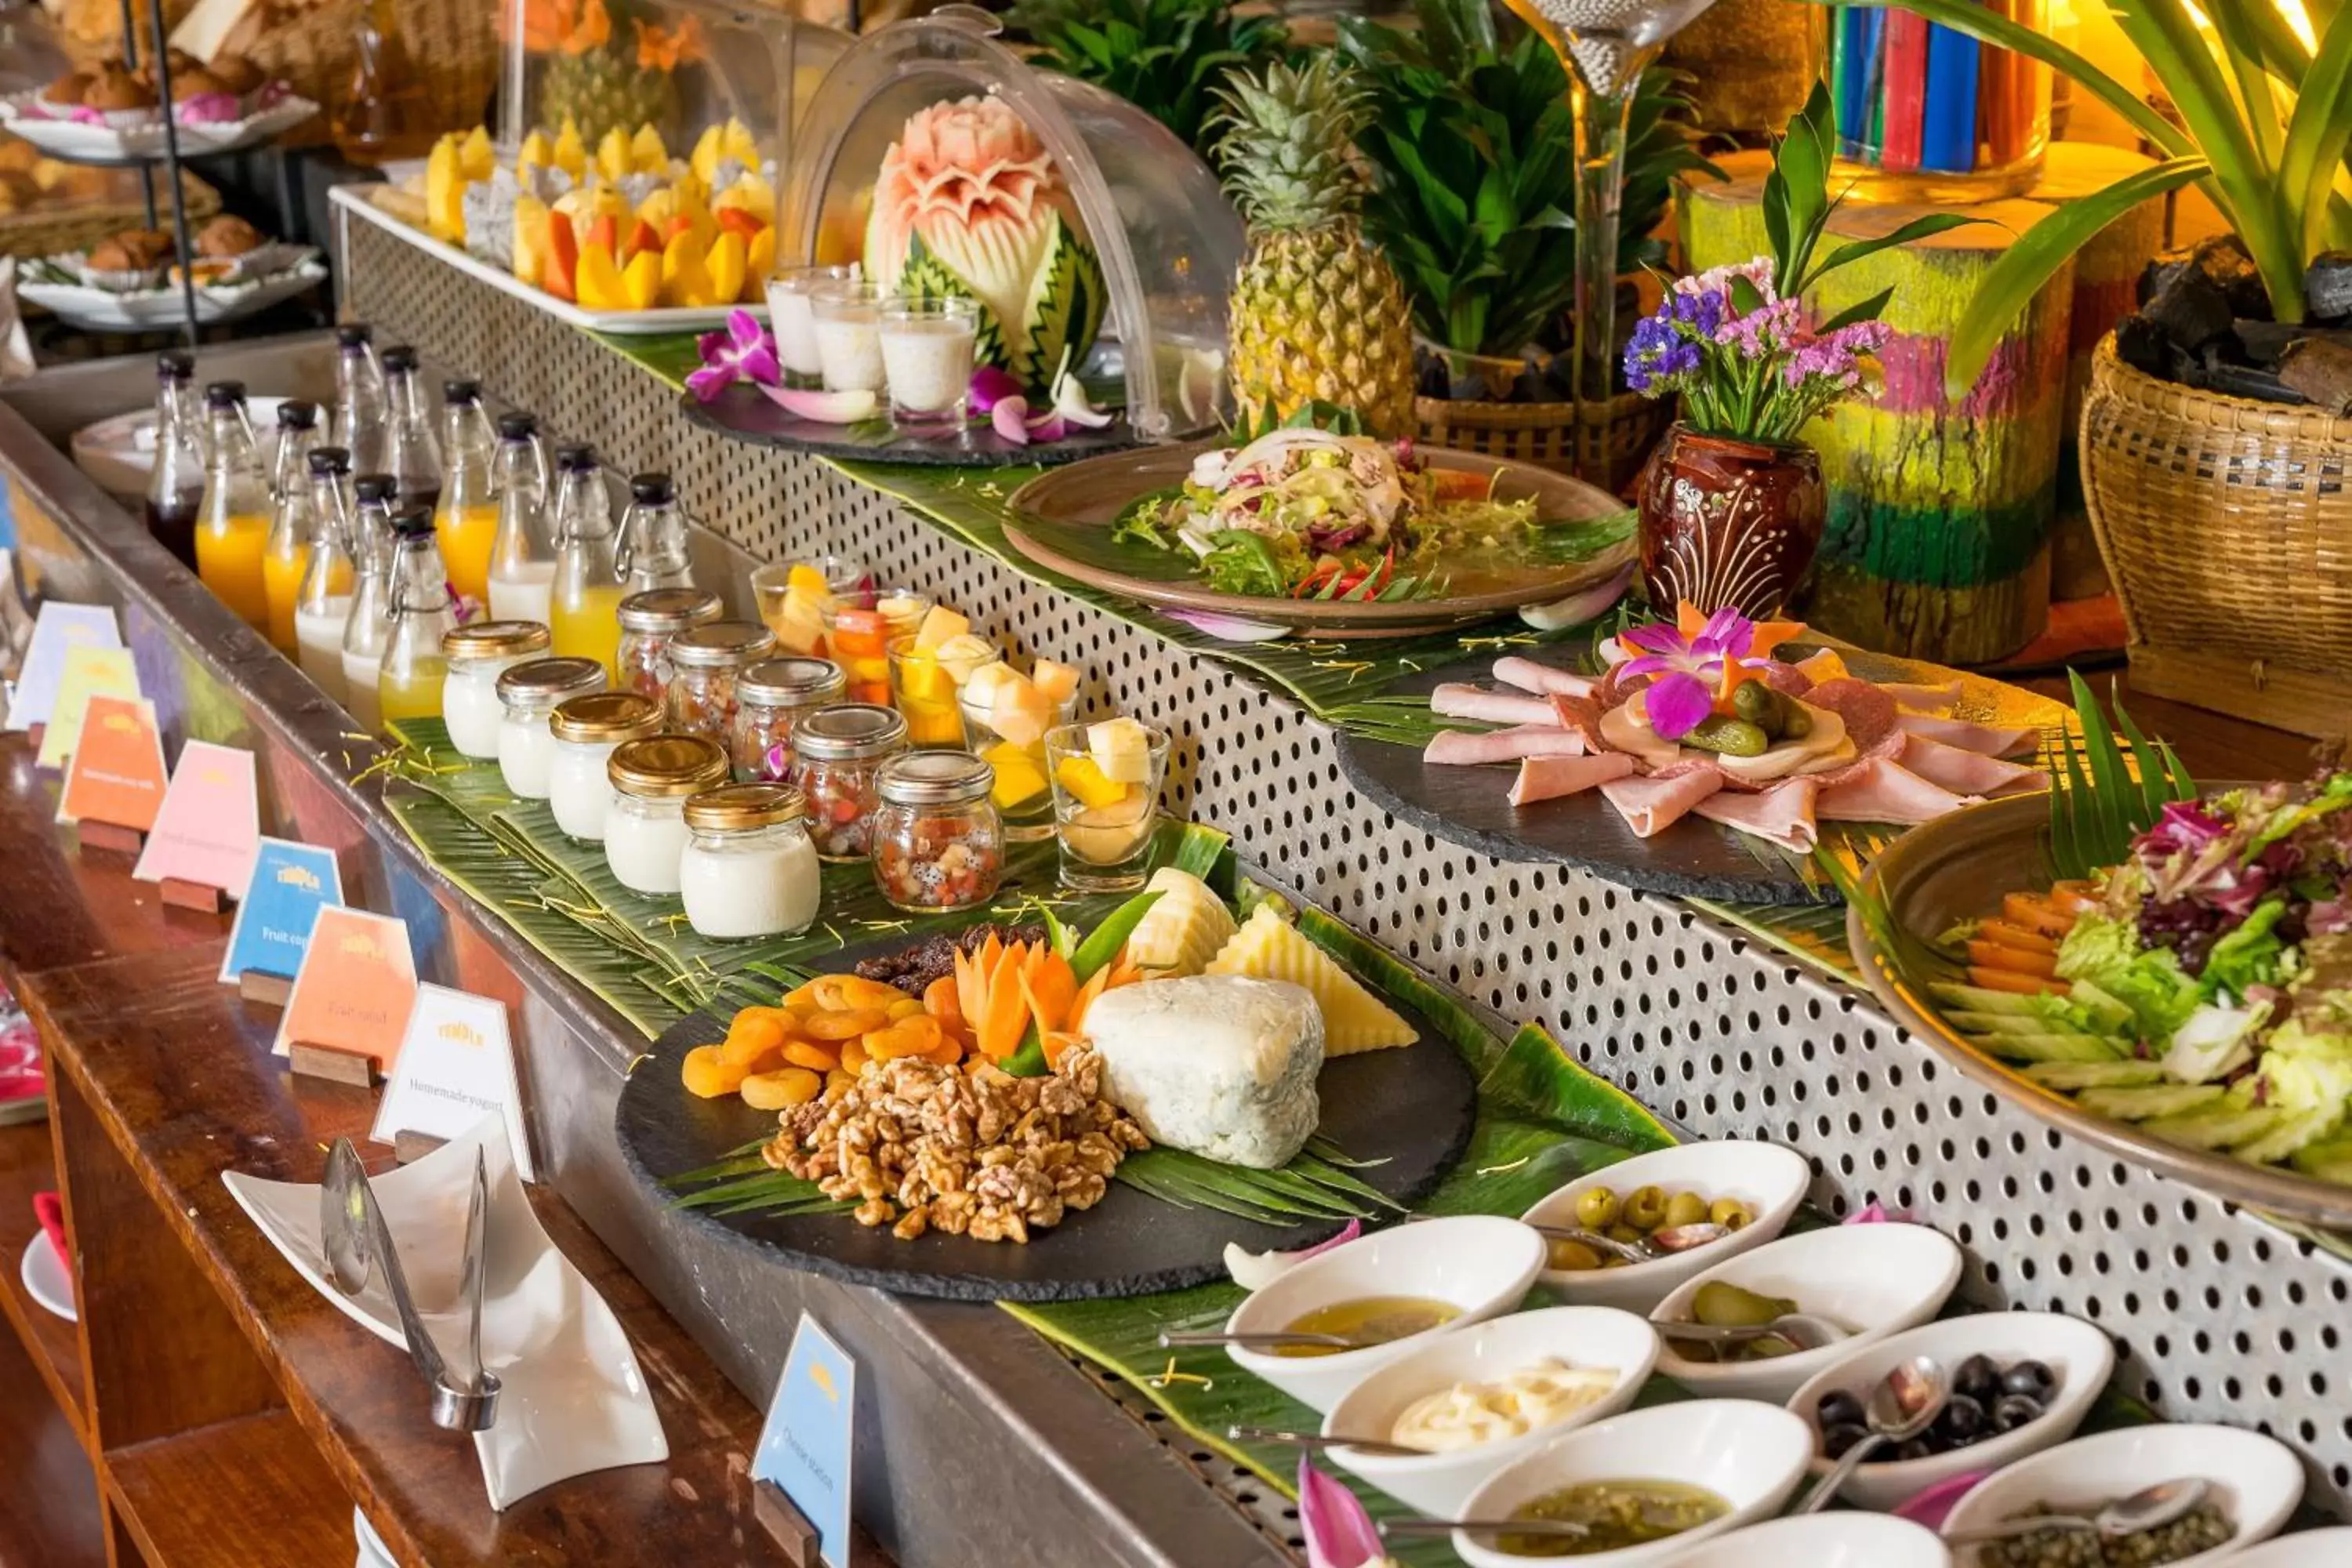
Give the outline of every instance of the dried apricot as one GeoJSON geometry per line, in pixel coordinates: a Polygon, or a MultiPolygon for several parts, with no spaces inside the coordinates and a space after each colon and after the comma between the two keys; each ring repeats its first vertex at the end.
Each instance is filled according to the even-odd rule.
{"type": "Polygon", "coordinates": [[[861,1037],[860,1044],[868,1058],[886,1060],[905,1057],[927,1056],[939,1047],[946,1036],[936,1019],[919,1014],[861,1037]]]}
{"type": "Polygon", "coordinates": [[[788,1067],[773,1072],[747,1077],[740,1085],[740,1094],[745,1102],[757,1110],[778,1110],[809,1102],[824,1091],[824,1080],[817,1072],[796,1067],[788,1067]]]}
{"type": "Polygon", "coordinates": [[[843,1069],[853,1074],[860,1074],[869,1059],[863,1048],[859,1039],[850,1039],[842,1043],[841,1066],[843,1069]]]}
{"type": "Polygon", "coordinates": [[[720,1047],[714,1045],[696,1047],[688,1053],[682,1064],[682,1082],[688,1091],[700,1098],[714,1099],[736,1092],[748,1075],[747,1069],[728,1061],[720,1047]]]}
{"type": "Polygon", "coordinates": [[[926,989],[923,999],[925,1010],[951,1028],[961,1029],[965,1023],[955,976],[950,973],[936,980],[926,989]]]}
{"type": "Polygon", "coordinates": [[[801,1040],[789,1040],[784,1043],[782,1053],[784,1060],[793,1065],[822,1072],[833,1070],[838,1064],[838,1051],[835,1047],[801,1040]]]}
{"type": "Polygon", "coordinates": [[[753,1073],[762,1071],[781,1055],[787,1033],[770,1010],[746,1010],[735,1018],[720,1050],[726,1060],[753,1073]]]}
{"type": "Polygon", "coordinates": [[[888,1021],[887,1014],[877,1007],[858,1007],[840,1011],[821,1013],[807,1018],[804,1031],[812,1040],[836,1041],[848,1039],[884,1026],[888,1021]]]}
{"type": "Polygon", "coordinates": [[[899,1020],[924,1013],[925,1009],[922,1001],[913,998],[907,998],[888,1005],[885,1009],[887,1018],[894,1023],[899,1020]]]}

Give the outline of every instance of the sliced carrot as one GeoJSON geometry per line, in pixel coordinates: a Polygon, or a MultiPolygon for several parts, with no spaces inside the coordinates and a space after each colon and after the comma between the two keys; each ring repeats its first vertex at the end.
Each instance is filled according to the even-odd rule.
{"type": "Polygon", "coordinates": [[[2100,907],[2101,900],[2078,888],[2063,887],[2053,889],[2050,898],[2051,904],[2059,913],[2072,920],[2100,907]]]}
{"type": "Polygon", "coordinates": [[[1978,939],[1967,944],[1969,956],[1972,964],[2000,971],[2055,978],[2055,953],[2046,952],[2035,952],[1978,939]]]}
{"type": "Polygon", "coordinates": [[[953,953],[953,974],[959,1016],[969,1026],[980,1017],[983,1011],[982,988],[982,978],[974,961],[959,949],[953,953]]]}
{"type": "Polygon", "coordinates": [[[961,985],[960,975],[946,975],[935,980],[927,987],[922,999],[924,1010],[947,1026],[961,1027],[965,1016],[961,1005],[961,985]]]}
{"type": "Polygon", "coordinates": [[[2061,913],[2042,900],[2026,893],[2011,893],[2004,898],[2001,918],[2010,922],[2053,938],[2063,937],[2074,925],[2074,917],[2061,913]]]}
{"type": "Polygon", "coordinates": [[[1060,1031],[1041,1033],[1041,1045],[1043,1053],[1049,1067],[1058,1068],[1065,1054],[1078,1042],[1080,1037],[1074,1033],[1060,1031]]]}
{"type": "Polygon", "coordinates": [[[2071,989],[2065,983],[2011,971],[1972,965],[1967,971],[1970,984],[1984,989],[2026,994],[2045,994],[2063,995],[2071,989]]]}
{"type": "Polygon", "coordinates": [[[1677,602],[1675,616],[1678,633],[1685,643],[1695,639],[1704,631],[1709,616],[1685,600],[1677,602]]]}
{"type": "Polygon", "coordinates": [[[1000,955],[995,970],[989,978],[982,1011],[975,1023],[975,1038],[981,1054],[994,1061],[1010,1057],[1018,1047],[1028,1023],[1028,1015],[1020,979],[1022,961],[1025,956],[1024,944],[1016,944],[1000,955]]]}
{"type": "Polygon", "coordinates": [[[1111,966],[1097,971],[1079,988],[1068,1010],[1066,1019],[1066,1029],[1075,1034],[1082,1034],[1085,1016],[1093,1003],[1108,987],[1114,970],[1111,966]]]}
{"type": "Polygon", "coordinates": [[[1979,923],[1978,933],[1980,939],[2003,946],[2035,952],[2055,952],[2057,944],[2055,940],[2040,932],[2000,920],[1990,919],[1979,923]]]}
{"type": "Polygon", "coordinates": [[[1077,992],[1077,982],[1068,962],[1042,943],[1024,964],[1023,976],[1031,992],[1032,1009],[1041,1033],[1064,1027],[1067,1014],[1077,992]]]}

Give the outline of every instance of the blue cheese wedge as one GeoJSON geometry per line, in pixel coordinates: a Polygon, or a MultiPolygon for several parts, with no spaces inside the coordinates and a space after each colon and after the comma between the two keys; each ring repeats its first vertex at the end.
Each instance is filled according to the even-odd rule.
{"type": "Polygon", "coordinates": [[[1084,1026],[1102,1063],[1104,1096],[1129,1113],[1154,1142],[1232,1164],[1261,1169],[1279,1168],[1295,1156],[1316,1128],[1320,1113],[1315,1081],[1325,1057],[1323,1019],[1311,994],[1297,984],[1231,975],[1206,975],[1139,983],[1106,991],[1088,1009],[1084,1026]]]}

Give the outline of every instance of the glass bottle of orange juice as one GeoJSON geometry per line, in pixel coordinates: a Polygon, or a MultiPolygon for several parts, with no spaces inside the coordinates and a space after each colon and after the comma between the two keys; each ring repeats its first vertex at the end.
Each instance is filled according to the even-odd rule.
{"type": "Polygon", "coordinates": [[[482,405],[478,382],[467,378],[445,382],[440,447],[445,460],[436,527],[450,583],[460,595],[479,604],[488,604],[489,561],[499,528],[499,507],[493,482],[492,462],[498,438],[482,405]]]}
{"type": "Polygon", "coordinates": [[[263,563],[264,587],[268,608],[268,634],[273,646],[290,658],[299,652],[295,616],[300,585],[307,567],[314,523],[308,457],[318,442],[318,405],[291,398],[278,406],[278,441],[271,482],[274,521],[263,563]]]}
{"type": "Polygon", "coordinates": [[[433,513],[421,506],[402,513],[394,520],[396,551],[390,601],[391,626],[381,664],[378,690],[381,721],[441,718],[447,662],[442,637],[457,626],[446,565],[436,546],[433,513]]]}
{"type": "Polygon", "coordinates": [[[591,447],[570,444],[557,450],[558,482],[555,507],[557,565],[551,585],[549,619],[554,656],[595,658],[604,665],[609,681],[615,668],[620,633],[618,607],[625,592],[616,565],[614,521],[603,473],[591,447]]]}
{"type": "Polygon", "coordinates": [[[242,382],[226,381],[210,384],[205,391],[209,457],[205,493],[196,530],[196,553],[199,579],[247,625],[267,634],[269,625],[269,606],[263,567],[272,523],[267,479],[257,458],[247,416],[245,391],[242,382]]]}

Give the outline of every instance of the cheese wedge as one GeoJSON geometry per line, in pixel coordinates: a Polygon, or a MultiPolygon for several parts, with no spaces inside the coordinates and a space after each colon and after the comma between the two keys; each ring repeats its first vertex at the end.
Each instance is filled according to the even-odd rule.
{"type": "Polygon", "coordinates": [[[1286,921],[1272,904],[1262,904],[1207,964],[1203,973],[1234,974],[1293,983],[1307,989],[1314,997],[1324,1017],[1327,1057],[1411,1045],[1419,1037],[1413,1028],[1286,921]]]}

